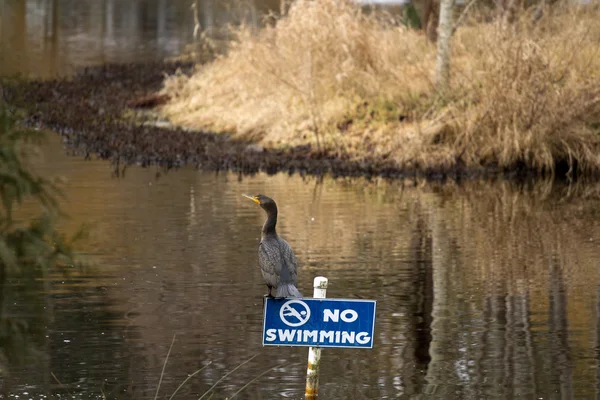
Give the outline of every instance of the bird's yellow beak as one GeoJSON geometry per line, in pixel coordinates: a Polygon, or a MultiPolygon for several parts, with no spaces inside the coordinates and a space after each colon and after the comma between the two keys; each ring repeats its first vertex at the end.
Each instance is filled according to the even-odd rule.
{"type": "Polygon", "coordinates": [[[260,204],[260,203],[259,199],[255,196],[250,195],[246,194],[243,194],[241,195],[253,201],[258,204],[260,204]]]}

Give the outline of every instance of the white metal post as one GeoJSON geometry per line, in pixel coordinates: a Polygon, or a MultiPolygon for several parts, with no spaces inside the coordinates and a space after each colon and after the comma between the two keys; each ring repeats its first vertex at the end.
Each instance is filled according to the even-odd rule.
{"type": "MultiPolygon", "coordinates": [[[[318,396],[319,372],[320,368],[321,348],[317,347],[310,347],[308,355],[307,378],[306,382],[305,399],[316,399],[318,396]]],[[[326,298],[326,292],[328,281],[326,277],[319,276],[314,279],[314,289],[313,298],[326,298]]]]}

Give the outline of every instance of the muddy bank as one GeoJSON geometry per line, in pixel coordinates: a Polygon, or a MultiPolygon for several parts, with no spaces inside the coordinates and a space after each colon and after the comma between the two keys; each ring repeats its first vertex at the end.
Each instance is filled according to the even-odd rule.
{"type": "Polygon", "coordinates": [[[83,70],[73,78],[44,81],[22,81],[10,84],[4,95],[10,103],[26,111],[28,124],[54,131],[62,135],[68,147],[76,153],[88,157],[95,156],[112,161],[116,166],[137,165],[144,166],[157,165],[167,168],[175,168],[188,164],[208,170],[230,170],[245,173],[264,171],[268,173],[285,172],[317,175],[329,173],[335,176],[379,176],[393,178],[416,176],[435,179],[493,176],[523,176],[523,171],[505,171],[493,167],[479,170],[467,170],[459,166],[446,170],[402,170],[388,160],[367,157],[351,160],[343,154],[317,150],[309,145],[285,149],[273,149],[263,148],[252,143],[238,140],[226,134],[185,130],[168,124],[140,111],[140,107],[147,107],[163,100],[152,96],[161,87],[165,74],[172,74],[178,69],[189,74],[193,65],[184,63],[145,63],[147,64],[107,65],[83,70]]]}

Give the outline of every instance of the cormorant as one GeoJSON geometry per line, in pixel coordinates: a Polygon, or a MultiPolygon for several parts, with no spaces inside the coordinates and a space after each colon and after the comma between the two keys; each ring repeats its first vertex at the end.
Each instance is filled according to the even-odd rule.
{"type": "Polygon", "coordinates": [[[293,297],[303,297],[297,288],[297,262],[292,249],[288,243],[277,234],[276,229],[278,211],[277,206],[274,200],[266,196],[259,194],[255,196],[244,194],[242,195],[248,198],[260,205],[263,210],[267,213],[267,219],[262,227],[261,236],[261,241],[259,247],[259,264],[266,284],[269,290],[268,296],[272,298],[271,289],[277,289],[276,297],[280,298],[293,297]]]}

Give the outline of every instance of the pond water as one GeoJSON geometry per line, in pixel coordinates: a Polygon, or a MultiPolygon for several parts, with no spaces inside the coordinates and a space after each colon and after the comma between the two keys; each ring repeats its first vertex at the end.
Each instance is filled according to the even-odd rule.
{"type": "Polygon", "coordinates": [[[508,183],[467,183],[459,187],[376,181],[306,178],[285,175],[241,177],[230,173],[209,173],[186,168],[163,175],[156,169],[129,168],[123,178],[114,178],[107,163],[66,156],[58,137],[51,136],[39,167],[52,174],[65,177],[66,209],[71,217],[61,228],[69,233],[84,222],[91,224],[91,236],[82,248],[89,265],[67,276],[55,275],[47,293],[27,293],[28,301],[37,301],[39,313],[13,314],[38,328],[40,339],[34,346],[38,353],[22,366],[3,365],[5,398],[42,398],[42,394],[72,393],[76,398],[153,398],[160,379],[163,363],[174,335],[175,339],[162,380],[160,396],[170,395],[188,375],[211,363],[186,383],[179,393],[180,398],[197,398],[228,372],[254,355],[258,355],[216,386],[216,398],[227,398],[262,373],[273,368],[237,396],[244,399],[303,398],[307,349],[261,346],[263,283],[257,264],[257,245],[264,214],[240,193],[268,193],[280,203],[280,233],[294,248],[300,264],[300,290],[310,296],[314,276],[323,275],[330,279],[328,297],[378,299],[374,350],[324,349],[321,374],[322,399],[380,399],[419,396],[446,398],[594,398],[600,386],[600,365],[597,348],[600,329],[598,270],[600,230],[597,201],[562,197],[565,192],[539,184],[530,188],[508,183]]]}
{"type": "MultiPolygon", "coordinates": [[[[60,226],[67,234],[88,223],[91,236],[80,246],[87,265],[66,275],[53,275],[41,286],[12,280],[3,290],[2,319],[23,323],[32,334],[28,341],[11,340],[0,344],[0,398],[152,399],[160,382],[159,398],[168,398],[188,376],[205,367],[183,385],[175,398],[196,399],[217,383],[212,400],[228,398],[248,384],[235,398],[246,399],[303,398],[306,370],[307,348],[261,346],[263,282],[257,264],[257,247],[264,213],[240,193],[263,193],[272,196],[280,206],[279,232],[292,246],[300,263],[300,290],[310,297],[313,278],[322,274],[330,279],[328,297],[378,299],[373,350],[324,349],[322,359],[320,392],[323,399],[469,398],[597,398],[600,394],[600,272],[600,217],[597,186],[565,187],[543,183],[472,182],[446,185],[259,174],[244,177],[231,173],[211,173],[185,168],[165,174],[159,169],[128,168],[123,177],[115,178],[107,162],[68,156],[58,135],[50,135],[36,166],[49,176],[64,176],[65,210],[71,217],[60,226]],[[18,362],[14,361],[24,348],[31,352],[18,362]],[[163,374],[163,365],[172,343],[170,355],[163,374]]],[[[187,1],[2,1],[2,72],[22,72],[45,76],[72,72],[73,67],[105,61],[132,61],[177,54],[191,38],[187,1]],[[48,42],[39,40],[41,15],[51,15],[56,4],[61,28],[52,58],[46,59],[48,42]],[[171,10],[162,31],[152,8],[159,6],[171,10]],[[116,46],[97,27],[99,17],[113,28],[116,46]],[[132,35],[127,19],[140,18],[132,35]],[[109,6],[135,11],[107,12],[109,6]]]]}
{"type": "MultiPolygon", "coordinates": [[[[81,67],[112,62],[136,62],[144,60],[158,60],[178,55],[190,44],[194,42],[193,34],[195,25],[194,12],[190,7],[195,0],[0,0],[0,74],[24,73],[35,76],[46,77],[69,74],[81,67]]],[[[198,0],[197,19],[200,28],[216,41],[225,35],[225,24],[242,21],[253,24],[260,24],[262,15],[270,11],[279,11],[280,0],[198,0]]]]}

